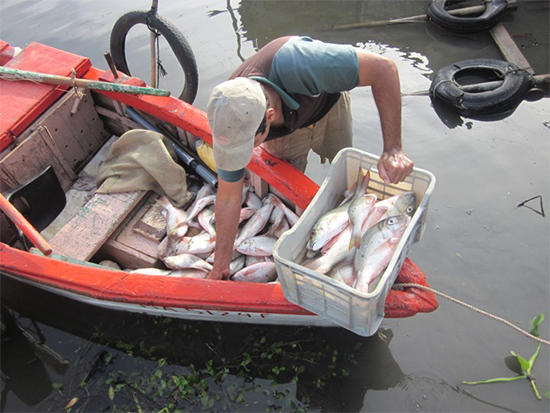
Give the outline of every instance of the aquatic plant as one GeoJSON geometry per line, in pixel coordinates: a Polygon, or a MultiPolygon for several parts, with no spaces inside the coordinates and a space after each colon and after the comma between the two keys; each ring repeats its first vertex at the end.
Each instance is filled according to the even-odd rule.
{"type": "MultiPolygon", "coordinates": [[[[511,351],[512,357],[508,357],[505,361],[506,364],[510,369],[518,374],[517,376],[513,377],[495,378],[486,380],[469,382],[463,381],[464,384],[472,385],[496,383],[516,381],[522,379],[526,379],[529,381],[537,399],[541,399],[539,391],[536,385],[535,377],[532,372],[533,366],[539,354],[541,344],[539,343],[535,352],[528,360],[522,357],[514,351],[511,351]]],[[[541,313],[530,322],[530,333],[539,338],[539,325],[544,319],[544,314],[541,313]]],[[[545,397],[549,398],[550,391],[545,393],[545,397]]]]}

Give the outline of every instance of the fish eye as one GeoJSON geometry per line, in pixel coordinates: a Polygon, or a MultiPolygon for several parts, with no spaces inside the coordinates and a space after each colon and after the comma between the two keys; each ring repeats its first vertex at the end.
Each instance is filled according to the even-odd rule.
{"type": "Polygon", "coordinates": [[[407,207],[407,213],[412,213],[414,209],[412,206],[408,206],[410,207],[407,207]]]}
{"type": "Polygon", "coordinates": [[[394,217],[390,217],[392,218],[389,218],[387,222],[388,222],[389,225],[391,225],[395,224],[396,220],[396,218],[394,217]]]}

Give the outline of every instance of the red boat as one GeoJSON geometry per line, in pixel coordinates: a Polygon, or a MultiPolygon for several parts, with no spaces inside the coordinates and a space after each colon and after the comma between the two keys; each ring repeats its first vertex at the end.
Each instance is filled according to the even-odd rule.
{"type": "MultiPolygon", "coordinates": [[[[165,233],[159,232],[150,219],[158,195],[150,190],[115,194],[93,194],[88,200],[82,188],[83,171],[99,158],[106,143],[139,126],[128,114],[127,107],[180,138],[180,144],[195,156],[193,142],[198,139],[211,143],[211,132],[204,112],[176,98],[92,90],[85,90],[84,97],[78,87],[52,85],[26,81],[13,81],[2,79],[0,83],[0,156],[1,190],[4,195],[23,194],[24,206],[12,201],[53,248],[52,255],[41,254],[36,248],[25,249],[21,238],[6,215],[1,214],[0,272],[2,276],[82,302],[113,309],[188,319],[283,325],[335,326],[331,322],[287,301],[279,284],[264,284],[228,281],[218,281],[132,273],[104,266],[105,260],[117,261],[125,269],[158,266],[157,247],[165,233]],[[33,211],[43,215],[55,208],[63,210],[53,223],[43,229],[34,221],[33,211]]],[[[19,53],[6,42],[0,41],[0,64],[7,68],[56,75],[78,79],[146,87],[142,80],[93,68],[89,59],[33,42],[19,53]]],[[[273,192],[298,213],[305,210],[319,188],[312,180],[287,163],[270,155],[261,148],[256,148],[249,168],[251,187],[258,195],[273,192]]],[[[391,290],[386,299],[385,318],[407,317],[437,309],[437,301],[432,293],[416,288],[406,288],[401,291],[391,290]]],[[[407,258],[396,281],[426,285],[425,275],[407,258]]],[[[24,235],[31,236],[31,227],[24,235]]]]}

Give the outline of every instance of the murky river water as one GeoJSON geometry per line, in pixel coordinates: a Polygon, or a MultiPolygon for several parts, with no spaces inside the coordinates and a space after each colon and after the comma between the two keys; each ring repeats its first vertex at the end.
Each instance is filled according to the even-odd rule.
{"type": "MultiPolygon", "coordinates": [[[[44,292],[31,295],[3,282],[4,303],[16,319],[69,362],[66,366],[54,357],[34,352],[26,337],[14,335],[2,343],[1,411],[84,411],[129,410],[160,411],[178,400],[190,410],[267,411],[550,411],[549,399],[537,400],[527,380],[467,387],[463,382],[515,375],[504,363],[511,350],[529,359],[538,345],[509,327],[441,298],[438,311],[400,320],[385,320],[379,335],[364,339],[342,329],[306,329],[190,323],[109,312],[61,300],[44,292]]],[[[424,272],[430,286],[527,329],[531,319],[541,312],[547,316],[540,329],[540,337],[549,338],[549,295],[550,107],[548,99],[522,103],[512,115],[497,121],[477,121],[436,111],[427,96],[403,96],[403,147],[418,167],[431,171],[438,180],[431,200],[424,239],[413,247],[409,256],[424,272]],[[523,208],[517,204],[537,196],[523,208]]],[[[212,87],[226,78],[242,60],[273,38],[288,34],[303,34],[326,41],[358,45],[389,56],[398,63],[404,95],[427,90],[436,71],[449,64],[471,58],[502,58],[490,34],[458,35],[446,32],[426,22],[338,31],[330,28],[335,25],[425,14],[428,1],[178,1],[160,0],[159,12],[183,31],[196,56],[200,77],[196,106],[204,110],[212,87]]],[[[114,22],[127,11],[150,8],[150,1],[60,1],[0,0],[0,38],[20,47],[34,41],[90,57],[95,67],[107,68],[102,52],[109,49],[109,35],[114,22]]],[[[549,2],[520,0],[518,10],[507,13],[503,21],[538,75],[549,73],[549,2]]],[[[354,90],[355,147],[379,155],[381,148],[379,125],[370,91],[354,90]]],[[[148,35],[135,31],[128,58],[134,75],[146,78],[148,35]]],[[[549,390],[550,349],[543,345],[533,371],[542,395],[549,390]]],[[[177,71],[166,52],[163,60],[170,74],[161,87],[178,90],[177,71]]],[[[327,168],[311,157],[307,173],[320,183],[327,168]]]]}

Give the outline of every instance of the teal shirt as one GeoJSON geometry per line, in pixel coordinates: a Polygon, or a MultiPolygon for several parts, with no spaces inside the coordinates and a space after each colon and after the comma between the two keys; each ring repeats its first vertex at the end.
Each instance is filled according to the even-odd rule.
{"type": "Polygon", "coordinates": [[[334,93],[351,90],[359,85],[359,69],[356,51],[351,45],[346,45],[326,43],[306,37],[295,36],[290,38],[277,52],[273,59],[269,79],[289,93],[297,93],[309,96],[316,96],[323,92],[334,93]]]}

